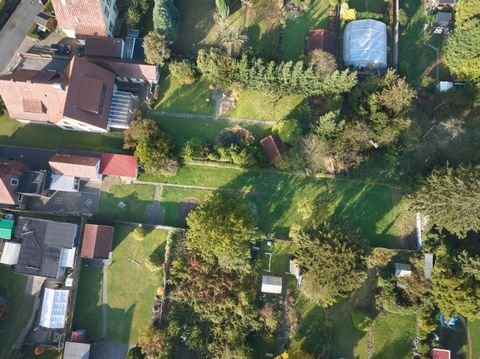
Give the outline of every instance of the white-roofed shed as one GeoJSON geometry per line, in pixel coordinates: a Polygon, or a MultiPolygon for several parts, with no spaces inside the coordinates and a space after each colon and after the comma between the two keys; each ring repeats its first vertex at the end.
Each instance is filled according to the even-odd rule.
{"type": "Polygon", "coordinates": [[[69,296],[69,290],[59,289],[54,289],[46,288],[44,292],[42,307],[41,309],[40,326],[47,328],[54,329],[61,329],[65,327],[65,322],[67,311],[69,296]]]}
{"type": "Polygon", "coordinates": [[[16,242],[10,242],[6,241],[4,245],[0,260],[0,263],[8,265],[16,265],[18,262],[19,257],[21,248],[21,244],[16,242]]]}
{"type": "Polygon", "coordinates": [[[52,174],[51,179],[50,190],[69,192],[78,192],[80,187],[80,179],[76,177],[71,176],[67,176],[55,174],[52,174]]]}
{"type": "Polygon", "coordinates": [[[63,359],[89,359],[90,355],[90,344],[73,342],[68,342],[68,340],[65,344],[64,352],[63,355],[63,359]]]}
{"type": "Polygon", "coordinates": [[[410,265],[409,264],[401,263],[395,263],[395,276],[398,277],[406,277],[411,275],[412,274],[412,270],[410,265]]]}
{"type": "Polygon", "coordinates": [[[282,277],[274,276],[263,275],[262,277],[262,281],[261,292],[265,293],[276,294],[281,294],[282,290],[282,277]]]}

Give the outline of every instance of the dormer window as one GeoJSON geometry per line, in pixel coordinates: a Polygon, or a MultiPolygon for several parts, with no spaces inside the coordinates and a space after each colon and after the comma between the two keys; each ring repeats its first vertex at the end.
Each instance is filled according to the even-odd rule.
{"type": "Polygon", "coordinates": [[[19,184],[19,180],[15,178],[12,178],[10,181],[10,185],[14,186],[18,186],[19,184]]]}

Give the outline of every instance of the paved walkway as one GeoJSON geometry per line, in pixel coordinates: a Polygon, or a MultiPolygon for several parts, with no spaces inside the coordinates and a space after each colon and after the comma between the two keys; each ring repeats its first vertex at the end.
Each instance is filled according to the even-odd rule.
{"type": "Polygon", "coordinates": [[[153,201],[150,205],[148,205],[145,211],[144,218],[144,223],[152,225],[162,224],[164,219],[164,210],[161,206],[160,202],[162,194],[163,186],[156,184],[155,187],[155,191],[153,201]]]}
{"type": "Polygon", "coordinates": [[[167,116],[181,118],[201,119],[205,120],[214,121],[225,121],[235,123],[246,123],[258,125],[263,126],[270,126],[274,125],[277,121],[264,121],[252,119],[245,119],[235,118],[216,116],[197,114],[181,113],[168,112],[149,110],[144,111],[149,115],[167,116]]]}

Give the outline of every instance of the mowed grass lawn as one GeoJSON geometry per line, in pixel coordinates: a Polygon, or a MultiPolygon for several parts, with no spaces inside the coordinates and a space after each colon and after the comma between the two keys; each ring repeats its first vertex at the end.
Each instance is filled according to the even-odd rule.
{"type": "Polygon", "coordinates": [[[16,274],[11,267],[4,266],[0,266],[0,296],[9,300],[8,309],[8,317],[4,320],[0,321],[0,358],[9,358],[11,353],[12,347],[20,333],[28,322],[33,309],[33,297],[24,294],[27,281],[27,277],[22,275],[16,274]]]}
{"type": "Polygon", "coordinates": [[[335,217],[345,220],[350,224],[359,228],[363,234],[373,246],[400,248],[404,246],[402,238],[414,229],[404,225],[409,222],[404,219],[414,218],[412,214],[406,212],[404,206],[393,202],[391,189],[386,186],[339,179],[335,180],[327,178],[314,179],[267,170],[253,170],[187,165],[181,168],[177,176],[171,177],[144,175],[139,176],[141,180],[185,185],[202,186],[224,189],[235,189],[250,191],[247,195],[247,200],[255,202],[257,209],[257,216],[259,228],[267,233],[272,231],[282,237],[287,237],[290,226],[299,220],[297,210],[299,201],[305,198],[316,201],[319,206],[317,217],[324,219],[335,217]]]}
{"type": "Polygon", "coordinates": [[[289,17],[286,22],[284,32],[282,39],[281,48],[282,60],[297,60],[304,53],[306,44],[306,37],[309,30],[312,29],[327,28],[328,24],[328,10],[329,0],[311,0],[304,14],[297,17],[289,17]]]}
{"type": "Polygon", "coordinates": [[[103,188],[101,193],[97,215],[97,219],[108,220],[113,220],[133,222],[143,223],[145,211],[148,205],[152,203],[154,197],[155,187],[151,185],[144,185],[132,184],[128,185],[122,184],[114,184],[107,188],[103,188]],[[127,205],[124,209],[118,205],[122,202],[127,205]]]}
{"type": "Polygon", "coordinates": [[[471,344],[472,346],[472,350],[471,357],[474,359],[480,359],[480,320],[475,320],[477,321],[469,322],[468,325],[469,331],[471,344]]]}
{"type": "Polygon", "coordinates": [[[210,191],[199,190],[195,190],[179,188],[164,187],[162,191],[161,204],[162,208],[165,210],[164,215],[164,225],[178,227],[186,227],[185,214],[185,208],[184,204],[189,203],[201,203],[207,195],[211,193],[210,191]]]}
{"type": "Polygon", "coordinates": [[[209,115],[215,115],[215,101],[212,100],[208,80],[201,78],[195,83],[191,85],[183,85],[179,83],[179,81],[170,75],[160,81],[160,97],[159,101],[155,107],[157,111],[184,113],[193,113],[209,115]]]}
{"type": "Polygon", "coordinates": [[[412,358],[412,343],[416,336],[416,319],[415,315],[403,315],[388,313],[389,314],[379,316],[374,320],[375,332],[375,339],[373,351],[373,357],[381,359],[394,358],[403,359],[412,358]]]}
{"type": "Polygon", "coordinates": [[[67,148],[89,150],[117,152],[123,152],[122,148],[123,140],[123,132],[111,132],[107,134],[96,134],[87,132],[69,131],[62,130],[61,128],[53,126],[30,124],[23,124],[4,115],[0,117],[0,144],[53,149],[60,148],[67,148]]]}
{"type": "MultiPolygon", "coordinates": [[[[154,297],[163,280],[161,271],[153,272],[149,271],[145,265],[146,258],[156,250],[164,251],[165,244],[168,233],[164,231],[156,230],[150,232],[143,241],[136,241],[131,234],[135,227],[127,226],[115,226],[115,237],[112,256],[113,262],[107,270],[107,340],[112,342],[136,344],[138,338],[150,323],[154,297]]],[[[74,328],[86,328],[91,339],[96,340],[101,339],[102,314],[101,307],[101,290],[102,274],[100,269],[87,267],[82,263],[82,267],[74,320],[74,328]]]]}

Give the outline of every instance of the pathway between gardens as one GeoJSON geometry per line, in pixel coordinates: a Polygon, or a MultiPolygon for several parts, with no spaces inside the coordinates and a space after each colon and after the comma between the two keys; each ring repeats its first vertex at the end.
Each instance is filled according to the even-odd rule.
{"type": "Polygon", "coordinates": [[[263,126],[269,126],[274,125],[277,121],[266,121],[251,119],[245,119],[216,116],[197,114],[184,113],[166,112],[162,111],[146,110],[145,112],[149,115],[167,116],[181,118],[200,119],[212,121],[225,121],[235,123],[248,123],[263,126]]]}

